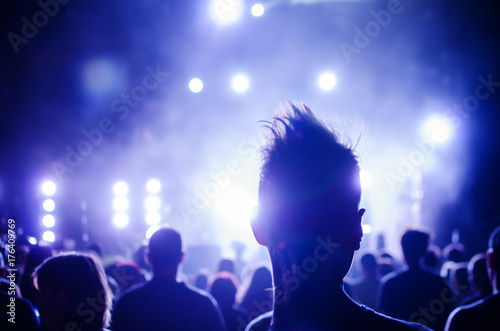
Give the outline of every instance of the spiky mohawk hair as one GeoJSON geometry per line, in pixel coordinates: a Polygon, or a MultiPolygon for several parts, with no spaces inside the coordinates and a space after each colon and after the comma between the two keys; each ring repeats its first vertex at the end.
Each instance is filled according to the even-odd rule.
{"type": "Polygon", "coordinates": [[[292,102],[288,102],[288,106],[282,109],[280,114],[271,121],[264,122],[271,133],[268,144],[263,150],[263,164],[261,170],[259,190],[259,204],[262,216],[266,219],[267,226],[272,233],[278,232],[285,235],[316,233],[316,228],[333,215],[340,215],[351,204],[358,205],[360,197],[358,161],[352,149],[340,143],[337,133],[318,120],[306,105],[298,106],[292,102]]]}

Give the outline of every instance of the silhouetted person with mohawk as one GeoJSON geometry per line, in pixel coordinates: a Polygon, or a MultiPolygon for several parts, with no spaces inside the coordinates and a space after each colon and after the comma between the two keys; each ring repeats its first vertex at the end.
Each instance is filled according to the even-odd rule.
{"type": "Polygon", "coordinates": [[[272,135],[269,144],[264,150],[259,189],[259,212],[252,225],[257,242],[267,247],[272,262],[274,285],[274,309],[269,328],[267,328],[265,319],[260,319],[261,324],[251,323],[247,330],[299,331],[356,330],[430,330],[423,326],[390,318],[354,302],[344,292],[343,279],[349,270],[355,251],[359,249],[362,236],[361,219],[365,211],[359,208],[361,194],[358,162],[353,150],[340,143],[337,135],[318,120],[307,106],[298,107],[291,103],[289,109],[281,116],[268,123],[272,135]]]}

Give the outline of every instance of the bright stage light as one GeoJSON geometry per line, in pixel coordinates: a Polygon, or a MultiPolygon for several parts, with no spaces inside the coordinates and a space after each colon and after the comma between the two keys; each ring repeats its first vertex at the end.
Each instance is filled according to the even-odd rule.
{"type": "Polygon", "coordinates": [[[372,182],[372,178],[371,174],[367,171],[362,169],[359,173],[360,179],[360,184],[362,189],[368,188],[371,184],[372,182]]]}
{"type": "Polygon", "coordinates": [[[43,203],[43,209],[48,212],[51,212],[55,210],[55,204],[54,200],[50,199],[46,199],[43,203]]]}
{"type": "Polygon", "coordinates": [[[45,195],[50,196],[54,195],[56,191],[56,186],[54,182],[50,181],[47,181],[43,183],[42,187],[42,191],[45,195]]]}
{"type": "Polygon", "coordinates": [[[430,139],[436,143],[444,143],[450,137],[452,129],[451,124],[446,119],[442,118],[434,118],[427,121],[425,125],[425,134],[426,138],[430,139]]]}
{"type": "Polygon", "coordinates": [[[235,225],[244,223],[249,224],[253,213],[257,204],[257,199],[247,192],[243,191],[233,190],[226,195],[219,197],[215,204],[215,210],[218,216],[229,224],[235,225]]]}
{"type": "Polygon", "coordinates": [[[329,73],[324,73],[319,77],[318,82],[320,88],[326,91],[331,90],[335,87],[337,82],[336,78],[333,74],[329,73]]]}
{"type": "Polygon", "coordinates": [[[245,91],[248,89],[249,83],[248,79],[244,76],[243,75],[239,75],[235,77],[232,82],[232,86],[235,91],[240,92],[240,93],[245,91]]]}
{"type": "Polygon", "coordinates": [[[150,211],[156,211],[160,209],[161,207],[161,201],[158,197],[154,196],[150,196],[145,199],[145,208],[150,211]]]}
{"type": "Polygon", "coordinates": [[[263,15],[265,10],[263,5],[259,4],[254,4],[251,9],[252,16],[259,17],[263,15]]]}
{"type": "Polygon", "coordinates": [[[113,190],[114,194],[119,196],[123,196],[127,194],[129,190],[128,186],[125,182],[121,181],[114,184],[113,190]]]}
{"type": "Polygon", "coordinates": [[[113,200],[113,208],[118,211],[123,211],[121,212],[128,210],[129,206],[129,202],[127,198],[123,197],[119,197],[113,200]]]}
{"type": "Polygon", "coordinates": [[[210,4],[210,15],[213,20],[219,24],[223,25],[232,23],[236,21],[241,17],[243,10],[243,0],[212,0],[210,4]]]}
{"type": "Polygon", "coordinates": [[[43,240],[47,241],[48,242],[54,242],[55,240],[55,236],[54,232],[50,231],[45,231],[42,236],[43,240]]]}
{"type": "Polygon", "coordinates": [[[27,238],[28,242],[32,245],[36,245],[38,244],[38,240],[34,237],[30,236],[27,236],[27,238]]]}
{"type": "Polygon", "coordinates": [[[55,217],[53,215],[47,214],[49,215],[46,215],[42,218],[42,222],[45,227],[50,228],[54,226],[55,224],[55,217]]]}
{"type": "Polygon", "coordinates": [[[146,185],[146,188],[148,192],[154,194],[158,193],[161,189],[161,184],[158,180],[154,179],[152,179],[148,181],[146,185]]]}
{"type": "Polygon", "coordinates": [[[157,212],[148,212],[145,217],[146,223],[150,225],[156,225],[160,223],[161,221],[161,215],[157,212]]]}
{"type": "Polygon", "coordinates": [[[368,234],[372,232],[372,226],[368,224],[362,224],[362,228],[363,234],[368,234]]]}
{"type": "Polygon", "coordinates": [[[116,227],[122,228],[128,225],[129,221],[129,216],[125,213],[121,212],[123,213],[118,213],[114,215],[113,221],[116,227]]]}
{"type": "Polygon", "coordinates": [[[189,84],[189,88],[192,92],[197,93],[199,93],[203,88],[203,83],[200,79],[196,78],[194,78],[190,80],[189,84]]]}

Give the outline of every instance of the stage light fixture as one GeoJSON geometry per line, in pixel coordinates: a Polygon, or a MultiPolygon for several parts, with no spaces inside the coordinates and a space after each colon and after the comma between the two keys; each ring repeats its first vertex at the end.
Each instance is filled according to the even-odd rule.
{"type": "Polygon", "coordinates": [[[161,188],[161,183],[156,179],[152,179],[147,182],[146,187],[147,191],[152,194],[156,194],[156,193],[160,192],[161,188]]]}
{"type": "Polygon", "coordinates": [[[251,12],[253,16],[258,17],[262,16],[264,14],[265,10],[264,6],[263,5],[258,3],[259,4],[254,4],[251,9],[251,12]]]}
{"type": "Polygon", "coordinates": [[[113,202],[113,208],[118,211],[122,212],[128,210],[129,206],[129,202],[127,198],[123,197],[117,197],[119,198],[115,198],[113,202]]]}
{"type": "Polygon", "coordinates": [[[42,192],[47,196],[51,196],[55,194],[56,190],[56,186],[54,182],[50,181],[47,181],[43,183],[42,188],[42,192]]]}
{"type": "Polygon", "coordinates": [[[189,89],[194,93],[199,93],[203,88],[203,82],[198,78],[194,78],[190,80],[189,85],[189,89]]]}
{"type": "Polygon", "coordinates": [[[55,204],[54,200],[50,199],[46,199],[43,203],[43,209],[48,212],[51,212],[55,210],[55,204]]]}
{"type": "Polygon", "coordinates": [[[156,211],[160,209],[161,207],[161,199],[155,196],[150,196],[145,199],[145,208],[149,211],[156,211]]]}
{"type": "Polygon", "coordinates": [[[450,123],[447,119],[441,117],[437,117],[431,119],[426,122],[425,127],[425,137],[431,140],[436,143],[440,144],[446,142],[450,136],[452,131],[452,127],[450,123]]]}
{"type": "Polygon", "coordinates": [[[122,212],[114,215],[113,221],[116,227],[117,226],[119,228],[123,228],[127,226],[129,222],[129,217],[126,213],[122,212]]]}
{"type": "Polygon", "coordinates": [[[249,82],[247,78],[243,75],[238,75],[232,79],[232,86],[234,90],[241,93],[247,90],[249,86],[249,82]]]}
{"type": "Polygon", "coordinates": [[[43,240],[47,241],[45,242],[51,242],[52,244],[55,240],[55,236],[54,232],[49,230],[50,231],[45,231],[42,236],[43,240]]]}
{"type": "Polygon", "coordinates": [[[326,91],[332,90],[336,85],[337,81],[335,76],[331,73],[324,73],[319,77],[318,82],[320,88],[326,91]]]}
{"type": "Polygon", "coordinates": [[[55,224],[55,217],[49,213],[42,218],[42,222],[45,227],[50,228],[54,226],[55,224]]]}
{"type": "Polygon", "coordinates": [[[121,181],[114,184],[113,190],[114,194],[119,196],[123,196],[127,194],[129,190],[128,186],[125,182],[121,181]]]}
{"type": "Polygon", "coordinates": [[[372,226],[368,224],[362,224],[362,228],[363,234],[368,234],[372,232],[372,226]]]}

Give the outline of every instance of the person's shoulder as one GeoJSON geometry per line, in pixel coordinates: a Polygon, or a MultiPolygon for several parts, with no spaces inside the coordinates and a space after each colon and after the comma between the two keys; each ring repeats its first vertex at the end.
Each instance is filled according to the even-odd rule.
{"type": "Polygon", "coordinates": [[[145,282],[134,286],[126,290],[119,294],[118,298],[118,302],[119,301],[135,300],[135,298],[144,296],[145,294],[144,293],[147,289],[149,285],[149,282],[145,282]]]}
{"type": "Polygon", "coordinates": [[[272,320],[273,312],[274,311],[269,311],[259,316],[250,322],[245,329],[245,331],[267,331],[269,328],[272,320]]]}
{"type": "Polygon", "coordinates": [[[391,331],[410,331],[414,330],[425,331],[431,331],[433,330],[421,324],[406,321],[397,319],[384,315],[364,306],[365,317],[361,320],[366,324],[366,328],[369,329],[391,331]]]}

